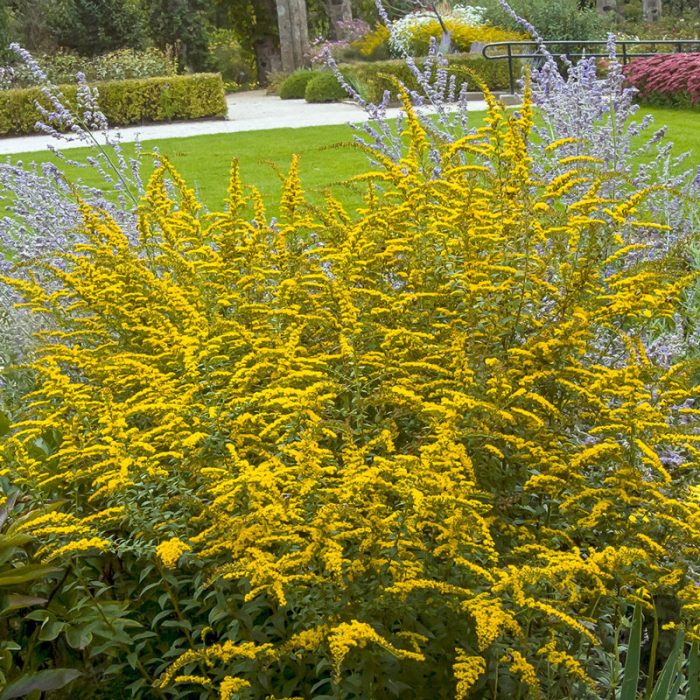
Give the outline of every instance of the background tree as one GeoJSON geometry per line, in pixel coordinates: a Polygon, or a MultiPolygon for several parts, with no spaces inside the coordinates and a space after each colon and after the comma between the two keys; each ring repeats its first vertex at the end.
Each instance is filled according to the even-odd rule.
{"type": "Polygon", "coordinates": [[[613,18],[616,14],[617,10],[617,0],[597,0],[596,4],[596,8],[601,15],[606,16],[613,18]]]}
{"type": "MultiPolygon", "coordinates": [[[[145,44],[146,38],[144,16],[138,0],[56,0],[43,6],[47,14],[47,22],[54,42],[61,47],[74,50],[83,55],[94,55],[125,47],[140,48],[145,44]]],[[[36,10],[41,7],[38,3],[34,3],[36,10]]]]}
{"type": "Polygon", "coordinates": [[[8,4],[4,0],[0,0],[0,58],[5,59],[7,56],[7,52],[6,48],[12,40],[12,26],[14,18],[12,11],[8,4]]]}
{"type": "Polygon", "coordinates": [[[306,0],[276,0],[276,8],[277,12],[282,69],[287,72],[292,72],[305,64],[309,48],[308,21],[306,0]]]}
{"type": "Polygon", "coordinates": [[[643,12],[644,20],[648,22],[656,22],[661,18],[662,12],[662,4],[661,0],[642,0],[643,12]]]}
{"type": "Polygon", "coordinates": [[[282,65],[279,41],[279,29],[277,19],[277,9],[275,0],[217,0],[215,10],[218,26],[230,26],[244,49],[250,51],[255,57],[258,80],[263,85],[267,83],[267,77],[270,73],[281,70],[282,65]]]}
{"type": "Polygon", "coordinates": [[[149,32],[154,44],[160,48],[171,46],[176,49],[181,66],[192,71],[206,69],[208,57],[208,12],[210,8],[208,0],[144,0],[149,32]]]}

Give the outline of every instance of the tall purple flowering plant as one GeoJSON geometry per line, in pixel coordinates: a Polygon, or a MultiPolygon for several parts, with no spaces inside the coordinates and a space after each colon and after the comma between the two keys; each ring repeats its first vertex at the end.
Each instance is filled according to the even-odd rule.
{"type": "MultiPolygon", "coordinates": [[[[40,88],[48,107],[36,102],[38,117],[36,129],[59,140],[92,146],[95,152],[83,163],[69,160],[60,150],[52,149],[59,162],[26,165],[21,162],[0,164],[0,198],[4,211],[0,219],[0,276],[12,269],[14,275],[41,278],[44,265],[57,263],[57,253],[67,250],[75,244],[80,221],[79,198],[106,211],[133,237],[137,235],[136,208],[144,187],[140,173],[143,154],[137,143],[134,157],[126,157],[118,136],[110,132],[107,120],[99,107],[97,90],[89,86],[83,74],[76,75],[78,85],[76,106],[71,110],[59,88],[52,83],[28,51],[13,43],[12,48],[40,88]],[[67,181],[59,163],[86,168],[100,175],[101,185],[97,187],[67,181]]],[[[9,287],[0,286],[0,367],[29,353],[33,334],[39,327],[40,321],[16,307],[17,297],[9,287]]]]}

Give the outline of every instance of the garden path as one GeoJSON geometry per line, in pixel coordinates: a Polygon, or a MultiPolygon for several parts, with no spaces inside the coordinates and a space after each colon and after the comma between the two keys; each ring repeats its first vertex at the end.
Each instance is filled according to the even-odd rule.
{"type": "MultiPolygon", "coordinates": [[[[125,127],[113,131],[120,134],[123,142],[144,141],[158,139],[180,138],[210,134],[232,133],[280,128],[294,128],[359,123],[367,120],[366,112],[350,102],[323,104],[310,104],[302,100],[282,100],[275,96],[269,96],[262,90],[227,95],[228,115],[227,120],[206,120],[125,127]]],[[[0,138],[0,155],[5,155],[40,151],[50,146],[61,149],[85,146],[84,143],[60,141],[39,133],[31,136],[0,138]]],[[[475,111],[486,110],[486,103],[476,100],[470,103],[470,108],[475,111]]],[[[401,113],[399,108],[387,109],[387,116],[392,117],[401,113]]]]}

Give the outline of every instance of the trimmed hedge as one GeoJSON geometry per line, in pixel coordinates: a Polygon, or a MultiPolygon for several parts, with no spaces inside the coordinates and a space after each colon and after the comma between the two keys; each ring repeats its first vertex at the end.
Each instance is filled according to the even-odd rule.
{"type": "MultiPolygon", "coordinates": [[[[219,74],[196,74],[188,75],[101,82],[93,84],[98,88],[100,107],[111,125],[118,126],[175,120],[190,120],[211,117],[226,117],[227,111],[223,81],[219,74]]],[[[0,135],[23,135],[35,133],[35,125],[40,116],[35,105],[36,100],[49,109],[48,101],[38,87],[23,89],[0,91],[0,135]]],[[[75,108],[77,85],[64,85],[60,87],[69,108],[75,108]]]]}
{"type": "MultiPolygon", "coordinates": [[[[399,78],[411,91],[418,88],[417,82],[403,59],[386,61],[342,65],[343,74],[352,79],[353,83],[359,86],[362,96],[369,101],[376,103],[381,101],[386,90],[391,93],[393,102],[397,99],[397,87],[392,78],[399,78]]],[[[507,61],[500,60],[488,60],[478,55],[468,54],[451,54],[448,58],[449,73],[456,75],[460,82],[467,81],[475,91],[479,89],[471,77],[461,69],[467,67],[476,72],[491,90],[509,89],[509,77],[507,61]]],[[[426,59],[416,59],[416,64],[422,68],[426,59]]],[[[520,65],[515,70],[519,75],[520,65]]]]}
{"type": "Polygon", "coordinates": [[[320,72],[313,78],[308,83],[306,87],[305,96],[306,101],[310,103],[324,103],[340,101],[348,97],[347,93],[339,83],[335,75],[330,72],[320,72]]]}
{"type": "Polygon", "coordinates": [[[279,89],[279,97],[284,100],[291,99],[304,99],[308,83],[317,76],[320,72],[304,69],[293,72],[288,78],[283,81],[279,89]]]}

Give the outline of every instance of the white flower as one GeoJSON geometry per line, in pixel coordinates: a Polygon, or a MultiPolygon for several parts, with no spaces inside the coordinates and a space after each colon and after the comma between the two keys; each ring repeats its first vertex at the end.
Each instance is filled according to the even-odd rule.
{"type": "MultiPolygon", "coordinates": [[[[392,53],[399,56],[403,56],[409,53],[410,41],[416,30],[422,25],[434,23],[437,19],[435,14],[431,12],[414,12],[393,23],[389,40],[389,46],[392,53]]],[[[485,22],[484,16],[487,8],[479,6],[466,6],[458,5],[449,12],[442,15],[444,19],[449,19],[458,24],[469,26],[482,26],[485,22]]]]}

